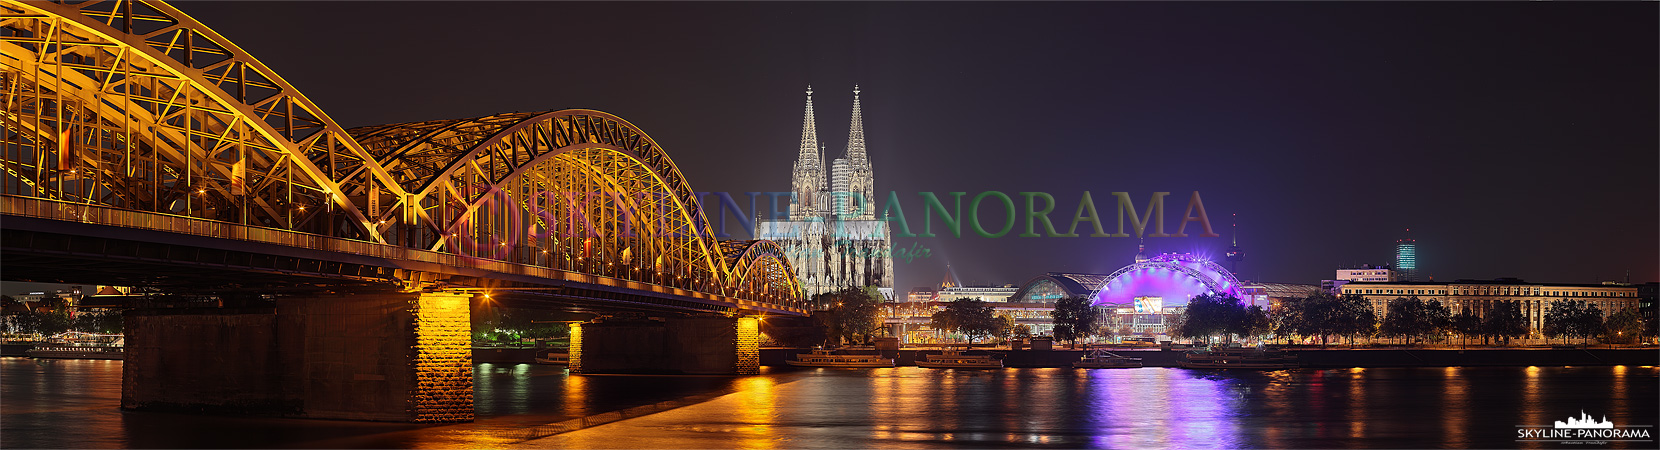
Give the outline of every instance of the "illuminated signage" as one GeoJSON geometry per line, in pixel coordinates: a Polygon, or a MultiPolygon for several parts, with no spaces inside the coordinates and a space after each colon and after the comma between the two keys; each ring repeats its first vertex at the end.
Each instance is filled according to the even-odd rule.
{"type": "Polygon", "coordinates": [[[1161,311],[1162,305],[1162,297],[1134,297],[1134,308],[1137,313],[1157,313],[1161,311]]]}

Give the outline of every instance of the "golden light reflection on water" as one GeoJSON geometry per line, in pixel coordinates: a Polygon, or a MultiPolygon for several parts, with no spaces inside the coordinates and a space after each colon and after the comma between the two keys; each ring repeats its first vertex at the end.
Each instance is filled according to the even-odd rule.
{"type": "MultiPolygon", "coordinates": [[[[1543,394],[1540,379],[1542,369],[1537,366],[1528,366],[1525,370],[1524,385],[1522,389],[1521,416],[1517,425],[1542,425],[1551,423],[1546,417],[1543,410],[1545,406],[1541,400],[1543,394]]],[[[1530,448],[1537,448],[1540,443],[1536,442],[1522,442],[1521,445],[1530,448]]]]}
{"type": "MultiPolygon", "coordinates": [[[[1268,373],[1269,381],[1263,388],[1263,396],[1269,420],[1290,415],[1293,411],[1293,406],[1288,398],[1287,393],[1294,379],[1293,373],[1288,371],[1276,371],[1268,373]]],[[[1264,431],[1265,446],[1271,448],[1285,448],[1291,446],[1285,441],[1286,436],[1279,427],[1267,427],[1264,431]]]]}
{"type": "Polygon", "coordinates": [[[1613,403],[1610,407],[1610,416],[1619,417],[1631,417],[1631,413],[1628,409],[1627,399],[1629,394],[1626,386],[1627,380],[1627,367],[1624,365],[1613,366],[1613,377],[1611,389],[1611,395],[1613,403]]]}
{"type": "MultiPolygon", "coordinates": [[[[1051,405],[1062,404],[1060,398],[1064,393],[1060,390],[1052,387],[1064,387],[1064,385],[1055,386],[1040,382],[1045,379],[1053,379],[1065,371],[1069,374],[1076,369],[1044,368],[1032,370],[1033,377],[1039,379],[1039,383],[1034,383],[1038,388],[1031,390],[1025,399],[1035,405],[1051,405]],[[1044,386],[1054,386],[1045,390],[1044,386]]],[[[1052,427],[1064,420],[1062,408],[1040,408],[1027,409],[1030,416],[1020,429],[1030,436],[1037,435],[1041,441],[1049,433],[1053,431],[1052,427]]]]}
{"type": "Polygon", "coordinates": [[[1367,393],[1364,388],[1368,385],[1365,375],[1365,369],[1357,367],[1350,370],[1349,391],[1350,404],[1348,408],[1349,430],[1349,438],[1354,439],[1362,439],[1366,437],[1366,427],[1370,420],[1367,398],[1367,393]]]}
{"type": "Polygon", "coordinates": [[[561,399],[564,405],[565,411],[580,412],[576,414],[587,414],[586,409],[586,401],[588,397],[588,389],[586,377],[578,375],[570,374],[568,370],[563,381],[563,385],[561,391],[561,399]]]}
{"type": "Polygon", "coordinates": [[[773,427],[778,423],[776,381],[769,377],[749,377],[738,381],[740,399],[738,416],[744,425],[738,447],[749,449],[776,448],[777,442],[773,427]]]}
{"type": "MultiPolygon", "coordinates": [[[[940,394],[939,399],[939,411],[959,411],[960,405],[958,399],[961,397],[959,393],[959,383],[955,372],[942,372],[935,373],[943,374],[939,378],[937,389],[940,394]]],[[[938,414],[937,421],[924,429],[944,430],[961,428],[958,419],[959,414],[938,414]]],[[[947,441],[956,439],[953,434],[947,433],[939,437],[947,441]]]]}
{"type": "Polygon", "coordinates": [[[1442,414],[1443,430],[1446,436],[1448,446],[1459,447],[1469,441],[1466,434],[1467,424],[1467,417],[1461,411],[1467,411],[1469,396],[1467,381],[1463,375],[1460,367],[1445,367],[1443,371],[1443,379],[1442,414]]]}

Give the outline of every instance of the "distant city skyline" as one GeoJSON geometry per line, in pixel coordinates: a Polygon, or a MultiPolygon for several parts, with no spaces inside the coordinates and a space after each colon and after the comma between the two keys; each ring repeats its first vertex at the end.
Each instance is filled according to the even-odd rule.
{"type": "MultiPolygon", "coordinates": [[[[186,2],[177,5],[268,64],[345,126],[354,126],[561,108],[594,108],[626,117],[661,143],[696,190],[714,192],[789,191],[788,166],[798,153],[802,88],[861,86],[870,162],[882,171],[875,192],[1055,192],[1060,216],[1080,192],[1127,192],[1139,201],[1156,191],[1202,193],[1220,238],[1148,238],[1149,252],[1197,252],[1221,261],[1229,244],[1225,220],[1237,213],[1241,279],[1314,284],[1346,264],[1391,264],[1399,231],[1411,227],[1422,277],[1439,280],[1509,278],[1565,283],[1660,280],[1660,109],[1652,3],[1058,3],[1054,4],[942,3],[667,3],[640,10],[634,3],[479,3],[462,10],[441,3],[217,2],[186,2]],[[519,44],[546,41],[546,17],[583,17],[558,25],[565,36],[607,36],[605,46],[519,44]],[[634,61],[649,71],[609,63],[594,70],[569,70],[574,61],[634,61]],[[306,33],[273,33],[280,23],[307,23],[306,33]],[[358,76],[375,83],[340,83],[358,76]]],[[[894,238],[895,247],[929,247],[931,257],[894,263],[896,291],[934,284],[950,265],[963,280],[1017,284],[1048,271],[1107,273],[1130,262],[1138,241],[1126,238],[964,238],[894,238]]],[[[819,99],[823,111],[848,111],[852,98],[842,95],[819,99]]],[[[820,128],[847,129],[846,114],[824,114],[820,128]]]]}

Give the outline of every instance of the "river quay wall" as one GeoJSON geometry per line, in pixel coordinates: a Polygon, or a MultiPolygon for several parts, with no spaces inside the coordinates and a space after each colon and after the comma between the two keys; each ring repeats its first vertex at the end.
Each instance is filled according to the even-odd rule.
{"type": "MultiPolygon", "coordinates": [[[[1503,366],[1567,366],[1660,365],[1660,349],[1487,349],[1344,349],[1290,350],[1305,368],[1503,366]]],[[[1068,367],[1083,356],[1086,350],[972,350],[969,354],[989,354],[1001,356],[1006,367],[1068,367]]],[[[1177,367],[1184,350],[1111,350],[1118,355],[1141,358],[1144,365],[1150,367],[1177,367]]],[[[808,353],[810,349],[769,348],[761,350],[761,364],[768,366],[788,366],[784,361],[799,353],[808,353]]],[[[895,358],[898,366],[911,365],[924,354],[939,353],[935,350],[902,349],[897,351],[886,351],[884,356],[895,358]]]]}

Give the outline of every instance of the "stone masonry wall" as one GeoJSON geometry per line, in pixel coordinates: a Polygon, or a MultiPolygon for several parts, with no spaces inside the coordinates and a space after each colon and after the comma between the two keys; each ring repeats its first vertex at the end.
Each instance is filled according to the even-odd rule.
{"type": "Polygon", "coordinates": [[[416,422],[449,422],[472,421],[474,417],[472,390],[471,332],[470,325],[469,295],[440,293],[423,293],[414,302],[416,344],[413,348],[416,384],[411,400],[416,422]]]}

